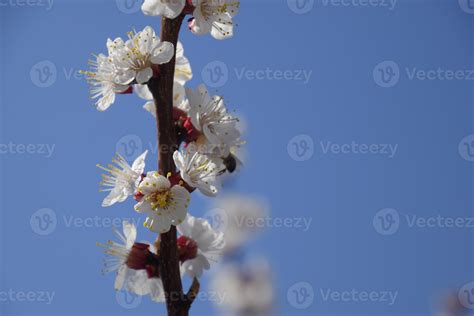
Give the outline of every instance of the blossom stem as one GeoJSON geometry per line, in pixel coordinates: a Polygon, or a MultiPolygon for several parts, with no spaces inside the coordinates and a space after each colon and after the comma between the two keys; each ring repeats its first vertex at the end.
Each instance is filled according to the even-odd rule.
{"type": "MultiPolygon", "coordinates": [[[[173,153],[178,147],[173,118],[173,89],[176,58],[174,56],[169,63],[160,65],[160,72],[159,76],[153,78],[148,82],[148,86],[154,98],[156,106],[156,111],[159,149],[158,153],[159,169],[160,173],[165,176],[169,173],[175,174],[176,168],[173,158],[173,153]]],[[[169,316],[187,316],[192,303],[192,301],[189,296],[184,294],[181,280],[178,251],[177,246],[177,232],[175,226],[171,226],[169,233],[161,234],[160,251],[160,273],[164,288],[166,297],[167,312],[169,316]]],[[[185,15],[183,14],[174,19],[169,19],[162,16],[161,25],[161,40],[170,42],[174,44],[176,50],[180,28],[185,15]]]]}

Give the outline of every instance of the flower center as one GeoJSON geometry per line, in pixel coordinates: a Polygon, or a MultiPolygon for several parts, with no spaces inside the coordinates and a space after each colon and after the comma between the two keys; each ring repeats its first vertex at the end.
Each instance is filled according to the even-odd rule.
{"type": "Polygon", "coordinates": [[[171,193],[168,189],[163,191],[158,191],[151,194],[147,197],[147,201],[151,204],[152,209],[156,211],[158,208],[165,209],[170,204],[171,198],[171,193]]]}
{"type": "Polygon", "coordinates": [[[136,36],[136,33],[134,31],[126,33],[128,36],[132,44],[132,47],[130,47],[130,51],[126,55],[130,64],[130,67],[136,71],[139,71],[147,68],[151,66],[150,56],[149,52],[142,53],[140,49],[140,41],[142,38],[142,34],[136,36]]]}

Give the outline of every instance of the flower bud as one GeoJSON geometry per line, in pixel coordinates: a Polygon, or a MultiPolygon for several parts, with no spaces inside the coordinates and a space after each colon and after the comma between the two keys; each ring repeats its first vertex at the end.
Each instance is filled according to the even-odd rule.
{"type": "Polygon", "coordinates": [[[153,254],[149,251],[149,245],[141,243],[135,243],[131,249],[127,258],[126,264],[128,268],[135,270],[144,270],[148,264],[150,258],[153,254]]]}
{"type": "Polygon", "coordinates": [[[182,236],[178,238],[177,243],[178,247],[179,259],[182,262],[189,260],[191,260],[197,257],[198,248],[197,243],[193,240],[185,236],[182,236]]]}

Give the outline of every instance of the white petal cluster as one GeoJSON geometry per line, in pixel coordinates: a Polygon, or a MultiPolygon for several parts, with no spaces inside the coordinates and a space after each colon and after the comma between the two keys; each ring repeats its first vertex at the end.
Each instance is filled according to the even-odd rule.
{"type": "Polygon", "coordinates": [[[146,176],[139,185],[138,190],[143,196],[141,200],[135,206],[135,210],[139,213],[145,213],[147,216],[144,226],[157,233],[167,233],[170,229],[171,225],[177,225],[183,222],[186,217],[190,200],[190,193],[183,187],[179,185],[172,186],[169,180],[155,171],[153,172],[148,172],[146,176]]]}
{"type": "Polygon", "coordinates": [[[183,10],[186,4],[186,0],[145,0],[142,6],[142,10],[145,15],[154,16],[163,16],[172,19],[176,18],[183,10]]]}
{"type": "Polygon", "coordinates": [[[186,92],[190,107],[188,114],[195,128],[202,133],[204,137],[199,144],[205,150],[199,150],[217,155],[223,158],[227,157],[231,153],[232,148],[239,147],[242,143],[240,137],[241,135],[237,125],[240,120],[229,113],[221,96],[211,96],[208,91],[205,85],[200,85],[196,90],[186,89],[186,92]]]}
{"type": "Polygon", "coordinates": [[[193,14],[194,19],[189,23],[190,30],[194,33],[200,35],[209,33],[216,39],[220,40],[229,38],[233,36],[233,26],[234,28],[233,18],[238,12],[240,4],[240,1],[236,0],[193,0],[193,4],[195,8],[193,14]]]}
{"type": "MultiPolygon", "coordinates": [[[[91,70],[84,73],[91,87],[91,94],[99,111],[105,111],[115,102],[116,94],[136,92],[139,97],[146,100],[145,109],[156,117],[157,110],[154,98],[148,86],[153,87],[160,79],[160,65],[170,63],[176,53],[173,95],[173,123],[170,133],[175,133],[178,147],[172,156],[177,169],[163,177],[158,171],[145,172],[146,151],[130,164],[118,153],[107,167],[97,166],[106,171],[102,178],[102,191],[109,192],[101,205],[107,207],[126,200],[132,194],[137,202],[133,210],[147,217],[143,225],[154,233],[163,234],[168,233],[172,226],[176,227],[181,236],[176,240],[182,277],[185,273],[193,279],[201,278],[204,272],[226,255],[244,243],[250,230],[242,227],[233,227],[233,223],[247,223],[246,219],[260,216],[261,206],[240,199],[228,200],[220,208],[226,210],[229,220],[226,232],[218,232],[205,220],[189,215],[190,193],[196,190],[209,197],[216,197],[221,190],[223,174],[233,172],[240,163],[236,151],[242,145],[240,120],[229,112],[222,97],[211,95],[205,85],[200,85],[195,90],[184,87],[193,76],[192,69],[180,41],[176,45],[159,39],[152,27],[148,26],[141,31],[128,32],[128,38],[107,39],[108,55],[99,54],[90,62],[91,70]]],[[[165,293],[161,278],[163,258],[158,249],[160,238],[153,244],[136,242],[137,232],[135,225],[123,221],[123,233],[115,231],[120,242],[109,241],[105,246],[108,255],[104,271],[117,273],[115,284],[116,290],[124,290],[142,296],[150,296],[154,301],[165,302],[165,293]]],[[[162,16],[169,19],[182,18],[188,14],[192,15],[188,22],[189,30],[198,35],[208,34],[220,40],[232,37],[234,32],[233,18],[239,12],[240,0],[144,0],[141,11],[150,16],[162,16]]],[[[234,312],[262,311],[269,306],[273,298],[273,293],[264,279],[269,275],[268,269],[259,267],[245,271],[236,266],[229,266],[225,270],[225,278],[216,279],[214,287],[232,298],[227,303],[234,312]]]]}
{"type": "Polygon", "coordinates": [[[90,86],[91,96],[92,99],[98,99],[95,104],[98,111],[106,111],[115,101],[116,93],[123,93],[129,89],[129,86],[121,84],[117,79],[119,75],[119,71],[110,58],[100,53],[99,55],[95,56],[95,60],[89,60],[91,71],[81,71],[81,73],[85,75],[90,86]]]}
{"type": "Polygon", "coordinates": [[[196,90],[186,89],[187,103],[190,107],[185,111],[187,128],[193,131],[192,141],[186,144],[179,150],[174,153],[174,161],[184,182],[191,187],[197,189],[205,195],[213,197],[217,195],[222,181],[222,177],[227,170],[231,173],[237,168],[240,162],[236,155],[237,149],[243,144],[238,124],[240,120],[229,113],[221,96],[211,96],[204,85],[200,85],[196,90]]]}
{"type": "Polygon", "coordinates": [[[153,65],[159,65],[169,62],[174,55],[174,46],[171,42],[162,41],[157,37],[152,27],[148,26],[140,32],[129,32],[128,39],[125,43],[120,37],[114,40],[108,39],[107,46],[109,50],[109,55],[113,62],[120,71],[117,79],[120,84],[128,85],[135,81],[140,84],[145,84],[153,77],[153,65]]]}
{"type": "Polygon", "coordinates": [[[107,207],[119,202],[125,201],[128,197],[136,192],[143,173],[145,168],[145,161],[148,151],[144,151],[133,163],[131,167],[124,158],[117,153],[115,157],[112,160],[113,164],[109,164],[106,168],[100,165],[96,165],[108,173],[103,175],[102,174],[101,191],[111,192],[107,196],[103,201],[102,206],[107,207]]]}
{"type": "MultiPolygon", "coordinates": [[[[192,69],[189,60],[184,55],[184,49],[182,44],[179,41],[176,48],[176,61],[174,81],[173,92],[173,106],[186,112],[189,108],[189,105],[187,101],[184,85],[193,77],[192,69]]],[[[146,104],[142,107],[155,117],[156,117],[156,106],[151,93],[147,85],[143,85],[135,84],[135,90],[138,96],[146,101],[146,104]]]]}
{"type": "Polygon", "coordinates": [[[145,0],[142,6],[142,10],[145,15],[154,16],[163,16],[172,19],[176,18],[182,13],[190,13],[193,17],[189,24],[189,28],[194,34],[201,35],[210,33],[214,38],[220,40],[229,38],[233,36],[233,27],[234,29],[233,17],[238,13],[240,5],[240,0],[145,0]]]}
{"type": "Polygon", "coordinates": [[[173,156],[176,166],[180,171],[181,178],[190,186],[197,189],[202,193],[207,196],[213,197],[217,195],[221,185],[218,176],[223,173],[222,167],[219,165],[208,156],[196,151],[193,152],[189,147],[180,151],[175,151],[173,156]]]}
{"type": "Polygon", "coordinates": [[[198,249],[197,255],[194,259],[185,261],[181,266],[182,270],[192,278],[200,278],[205,270],[209,270],[212,264],[214,264],[218,262],[222,255],[225,244],[224,236],[222,233],[216,232],[206,220],[188,215],[185,221],[181,224],[177,226],[178,231],[180,234],[189,238],[196,242],[198,249]]]}
{"type": "MultiPolygon", "coordinates": [[[[107,256],[104,262],[104,273],[117,273],[114,287],[118,291],[122,289],[140,296],[150,295],[153,300],[157,302],[165,302],[165,295],[162,282],[160,278],[150,278],[145,270],[134,270],[127,267],[126,261],[133,246],[136,241],[137,235],[137,230],[134,224],[124,221],[123,224],[123,234],[114,229],[115,234],[120,241],[119,243],[111,241],[104,245],[98,244],[106,248],[105,252],[107,256]]],[[[157,253],[153,245],[150,245],[150,252],[157,253]]]]}
{"type": "Polygon", "coordinates": [[[80,72],[86,76],[91,88],[91,95],[93,99],[98,99],[96,102],[96,108],[100,111],[104,111],[110,107],[115,101],[115,94],[125,93],[132,90],[131,85],[134,83],[145,84],[153,77],[154,73],[153,67],[170,61],[174,54],[174,45],[169,42],[161,42],[152,27],[146,26],[143,31],[137,32],[128,32],[128,38],[125,42],[121,37],[114,40],[108,39],[107,44],[108,52],[108,56],[101,54],[95,56],[95,60],[88,61],[92,70],[80,72]]]}
{"type": "Polygon", "coordinates": [[[263,219],[267,217],[269,213],[269,206],[263,199],[250,196],[235,194],[219,197],[216,201],[214,207],[226,213],[221,216],[226,219],[225,228],[225,252],[232,252],[243,245],[258,231],[258,226],[247,223],[256,223],[259,219],[263,219]]]}
{"type": "Polygon", "coordinates": [[[271,315],[275,295],[272,280],[270,267],[268,263],[265,259],[254,259],[246,261],[243,265],[233,264],[228,264],[224,265],[211,281],[211,286],[212,290],[218,293],[225,293],[226,295],[223,301],[218,303],[218,307],[222,310],[223,314],[238,315],[271,315]]]}

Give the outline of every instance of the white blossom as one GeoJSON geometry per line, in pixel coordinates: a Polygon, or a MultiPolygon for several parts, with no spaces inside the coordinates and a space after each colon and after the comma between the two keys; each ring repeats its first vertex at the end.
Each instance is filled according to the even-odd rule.
{"type": "Polygon", "coordinates": [[[91,67],[91,71],[81,71],[81,73],[85,75],[90,86],[91,96],[94,99],[98,99],[95,104],[98,111],[106,111],[115,101],[117,93],[124,93],[131,87],[118,83],[118,72],[119,72],[109,57],[102,54],[97,55],[95,60],[88,60],[91,67]]]}
{"type": "Polygon", "coordinates": [[[174,54],[174,44],[164,41],[162,43],[151,26],[146,26],[143,31],[137,33],[133,32],[128,33],[129,39],[125,42],[119,38],[113,41],[109,39],[107,45],[109,49],[109,54],[117,68],[122,71],[118,79],[121,84],[130,84],[135,81],[140,84],[148,82],[153,75],[153,65],[159,65],[170,61],[174,54]]]}
{"type": "MultiPolygon", "coordinates": [[[[197,247],[197,251],[194,258],[184,261],[181,267],[183,271],[193,278],[198,278],[202,276],[204,270],[209,270],[212,264],[217,263],[222,255],[222,253],[225,243],[223,234],[215,231],[206,220],[188,215],[185,221],[176,227],[186,243],[195,243],[197,247]]],[[[178,246],[182,240],[183,239],[178,239],[178,246]]]]}
{"type": "Polygon", "coordinates": [[[260,198],[237,194],[228,195],[220,197],[216,200],[215,209],[223,211],[222,218],[225,218],[225,223],[223,229],[226,243],[225,246],[225,252],[231,252],[240,247],[252,237],[259,229],[256,225],[250,223],[256,223],[259,219],[263,219],[269,215],[269,208],[266,202],[260,198]]]}
{"type": "Polygon", "coordinates": [[[225,299],[217,305],[228,315],[248,315],[257,316],[270,315],[272,311],[272,307],[274,299],[274,291],[272,282],[271,271],[268,262],[264,259],[254,259],[246,262],[242,265],[232,264],[225,264],[214,277],[211,283],[211,289],[218,293],[226,293],[225,299]]]}
{"type": "Polygon", "coordinates": [[[138,186],[145,168],[145,161],[148,151],[144,151],[133,163],[131,167],[124,158],[117,153],[115,157],[112,160],[113,164],[109,164],[106,168],[98,164],[97,166],[107,172],[109,174],[103,174],[101,185],[104,188],[100,191],[111,191],[103,201],[102,206],[107,207],[119,202],[125,201],[127,197],[134,194],[138,186]]]}
{"type": "Polygon", "coordinates": [[[216,196],[219,190],[220,184],[218,177],[223,173],[223,169],[207,156],[199,152],[190,150],[191,146],[180,151],[175,151],[173,156],[176,166],[180,171],[181,178],[190,186],[197,189],[203,194],[211,197],[216,196]]]}
{"type": "Polygon", "coordinates": [[[190,201],[190,194],[185,188],[179,185],[171,186],[170,182],[166,177],[162,176],[157,172],[148,172],[146,176],[139,185],[138,190],[143,196],[141,200],[135,206],[135,210],[140,213],[144,213],[148,216],[144,224],[144,226],[157,233],[167,233],[172,225],[177,225],[184,221],[186,217],[188,208],[190,201]]]}
{"type": "MultiPolygon", "coordinates": [[[[117,291],[122,289],[140,296],[150,295],[153,300],[159,302],[164,302],[165,298],[163,286],[161,279],[156,277],[150,278],[146,270],[138,270],[130,269],[127,265],[127,261],[130,255],[131,250],[136,241],[137,234],[137,230],[134,224],[124,221],[123,224],[123,233],[121,233],[114,228],[114,232],[120,242],[109,241],[106,245],[99,244],[97,245],[104,247],[107,256],[104,262],[104,273],[116,272],[117,274],[114,287],[117,291]]],[[[156,254],[156,250],[153,245],[149,245],[149,251],[156,254]]]]}
{"type": "Polygon", "coordinates": [[[193,14],[194,19],[190,23],[189,27],[192,32],[200,35],[209,33],[216,39],[222,40],[233,36],[233,26],[234,28],[233,18],[238,12],[240,4],[240,0],[192,0],[193,4],[195,8],[193,14]]]}
{"type": "MultiPolygon", "coordinates": [[[[241,144],[240,133],[237,127],[238,119],[229,114],[226,108],[223,98],[219,96],[210,96],[208,90],[204,85],[200,85],[195,91],[191,89],[186,89],[186,94],[189,102],[190,108],[188,113],[195,128],[202,133],[205,138],[204,147],[206,152],[216,154],[223,158],[229,155],[232,148],[241,144]]],[[[202,141],[198,141],[198,145],[202,145],[202,141]]]]}
{"type": "MultiPolygon", "coordinates": [[[[184,49],[180,41],[179,43],[178,41],[176,53],[176,61],[174,81],[173,92],[173,106],[186,112],[189,110],[189,105],[187,100],[184,86],[186,82],[192,79],[193,75],[191,66],[188,59],[184,55],[184,49]]],[[[152,95],[147,85],[135,84],[135,90],[138,96],[147,101],[143,107],[155,117],[156,117],[156,106],[152,95]]]]}
{"type": "Polygon", "coordinates": [[[183,10],[186,4],[186,0],[145,0],[142,6],[142,10],[145,15],[154,16],[164,16],[168,18],[173,19],[177,17],[183,10]]]}

